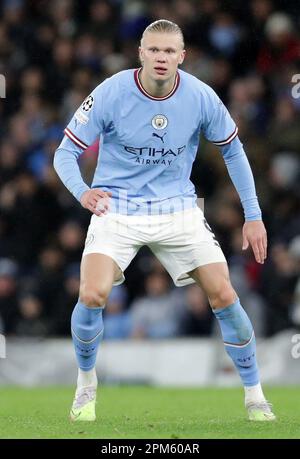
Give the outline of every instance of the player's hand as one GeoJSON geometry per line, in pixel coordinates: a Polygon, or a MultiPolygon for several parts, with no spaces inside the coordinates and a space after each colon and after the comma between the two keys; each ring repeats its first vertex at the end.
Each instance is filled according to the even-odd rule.
{"type": "Polygon", "coordinates": [[[248,221],[244,223],[243,230],[243,244],[242,249],[246,250],[250,245],[254,253],[255,259],[258,263],[263,264],[267,256],[267,235],[266,230],[264,224],[260,219],[255,221],[248,221]]]}
{"type": "Polygon", "coordinates": [[[97,216],[101,216],[106,214],[109,208],[109,200],[113,193],[103,191],[99,188],[95,188],[85,191],[83,194],[80,201],[82,206],[90,211],[97,216]]]}

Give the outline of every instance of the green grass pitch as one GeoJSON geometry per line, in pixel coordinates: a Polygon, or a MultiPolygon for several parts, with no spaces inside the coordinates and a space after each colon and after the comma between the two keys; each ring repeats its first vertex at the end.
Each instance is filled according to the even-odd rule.
{"type": "Polygon", "coordinates": [[[205,388],[182,389],[174,388],[159,388],[140,386],[102,386],[98,391],[97,420],[93,423],[71,423],[68,418],[69,411],[74,389],[67,387],[59,387],[27,389],[14,387],[0,387],[0,438],[13,439],[55,438],[136,439],[183,439],[272,438],[300,438],[300,420],[299,399],[300,387],[265,388],[266,397],[274,404],[274,411],[278,418],[275,422],[253,423],[248,421],[243,404],[243,389],[205,388]]]}

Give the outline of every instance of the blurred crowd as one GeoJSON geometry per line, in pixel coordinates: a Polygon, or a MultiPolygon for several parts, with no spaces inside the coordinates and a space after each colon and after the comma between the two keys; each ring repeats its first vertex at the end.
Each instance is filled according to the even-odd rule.
{"type": "MultiPolygon", "coordinates": [[[[52,0],[2,0],[0,4],[0,72],[6,79],[6,97],[0,101],[0,332],[10,335],[29,336],[69,336],[70,317],[78,296],[80,259],[90,216],[63,186],[52,167],[53,155],[63,136],[63,130],[76,109],[93,88],[107,77],[123,69],[138,67],[137,49],[142,31],[151,22],[159,18],[171,19],[182,28],[185,36],[187,55],[182,68],[212,86],[226,104],[239,127],[239,135],[251,164],[269,238],[268,260],[264,265],[256,264],[251,251],[241,252],[243,215],[238,197],[231,183],[218,149],[203,139],[192,173],[198,196],[205,197],[205,213],[228,259],[233,284],[253,323],[258,336],[270,336],[288,327],[300,327],[300,90],[296,85],[300,78],[300,1],[252,0],[247,1],[193,0],[156,1],[128,0],[52,0]]],[[[142,338],[164,338],[182,336],[207,336],[216,333],[214,320],[206,298],[195,284],[180,289],[173,286],[169,276],[148,250],[143,248],[126,272],[126,283],[112,289],[105,312],[105,339],[142,338]]],[[[83,177],[90,183],[97,157],[97,142],[85,151],[80,160],[83,177]]]]}

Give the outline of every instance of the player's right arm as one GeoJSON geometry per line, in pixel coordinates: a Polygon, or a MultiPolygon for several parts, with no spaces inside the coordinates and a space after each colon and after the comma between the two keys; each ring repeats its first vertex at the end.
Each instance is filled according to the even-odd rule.
{"type": "Polygon", "coordinates": [[[85,209],[86,208],[96,215],[101,216],[108,208],[109,192],[102,191],[101,189],[90,189],[88,185],[83,181],[78,163],[79,156],[100,136],[104,129],[103,110],[104,84],[102,83],[89,95],[78,109],[64,131],[65,136],[55,153],[54,160],[54,167],[58,175],[64,184],[85,209]],[[103,204],[100,209],[96,207],[100,199],[103,204]]]}

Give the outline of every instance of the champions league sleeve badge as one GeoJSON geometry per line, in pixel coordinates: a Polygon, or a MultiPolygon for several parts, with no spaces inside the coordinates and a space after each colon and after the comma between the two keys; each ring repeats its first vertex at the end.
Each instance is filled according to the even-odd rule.
{"type": "Polygon", "coordinates": [[[82,105],[82,110],[86,112],[90,111],[94,103],[94,99],[92,95],[89,95],[85,100],[82,105]]]}

